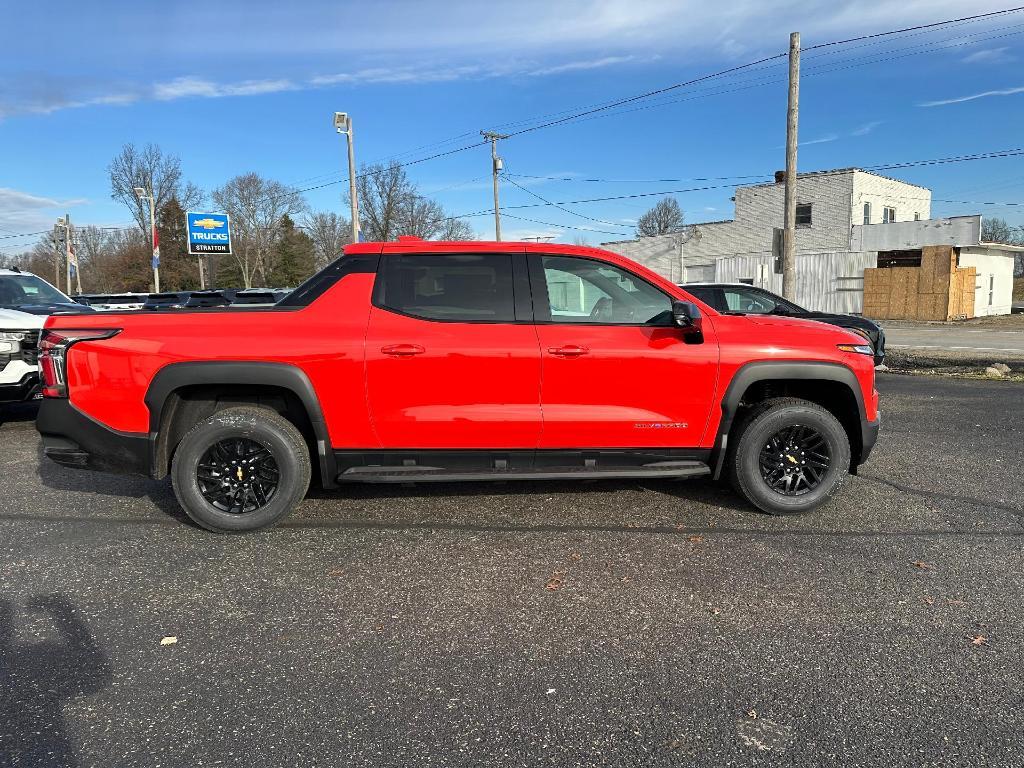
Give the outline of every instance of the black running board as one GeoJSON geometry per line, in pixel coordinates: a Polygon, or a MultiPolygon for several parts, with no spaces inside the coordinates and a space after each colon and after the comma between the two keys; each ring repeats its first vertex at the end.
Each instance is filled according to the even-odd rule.
{"type": "Polygon", "coordinates": [[[446,468],[420,465],[404,466],[371,466],[351,467],[337,477],[338,482],[387,483],[541,480],[645,479],[677,479],[709,476],[712,470],[706,463],[695,461],[667,461],[637,466],[595,468],[591,467],[549,467],[533,470],[496,469],[472,471],[452,471],[446,468]]]}

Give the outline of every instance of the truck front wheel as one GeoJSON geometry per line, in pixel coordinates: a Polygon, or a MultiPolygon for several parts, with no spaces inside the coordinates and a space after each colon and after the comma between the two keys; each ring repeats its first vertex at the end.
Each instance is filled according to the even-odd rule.
{"type": "Polygon", "coordinates": [[[247,532],[271,526],[288,514],[303,498],[309,486],[311,471],[309,452],[302,435],[294,425],[275,411],[257,407],[232,407],[220,411],[192,428],[181,441],[174,454],[171,470],[172,482],[177,499],[190,518],[202,527],[215,532],[247,532]]]}
{"type": "Polygon", "coordinates": [[[850,464],[850,443],[844,428],[831,413],[816,403],[794,398],[778,398],[763,402],[752,408],[740,425],[730,445],[727,466],[734,488],[756,507],[771,514],[795,514],[816,508],[838,491],[847,475],[850,464]]]}

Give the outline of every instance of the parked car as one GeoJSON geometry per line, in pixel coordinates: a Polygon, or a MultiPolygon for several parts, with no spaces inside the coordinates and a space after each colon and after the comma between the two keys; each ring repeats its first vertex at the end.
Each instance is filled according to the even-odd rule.
{"type": "Polygon", "coordinates": [[[21,402],[37,396],[39,392],[39,381],[37,365],[38,339],[46,316],[58,312],[91,312],[88,308],[78,304],[38,276],[15,269],[0,269],[0,403],[21,402]]]}
{"type": "Polygon", "coordinates": [[[820,312],[808,310],[778,295],[761,288],[741,283],[689,283],[681,286],[687,291],[722,313],[759,314],[814,320],[848,329],[870,341],[874,351],[874,363],[879,366],[885,361],[885,332],[880,326],[869,319],[855,315],[820,312]]]}
{"type": "Polygon", "coordinates": [[[84,304],[99,312],[131,310],[137,310],[142,309],[150,294],[134,293],[125,293],[123,294],[84,294],[75,297],[76,301],[84,304]]]}
{"type": "Polygon", "coordinates": [[[274,306],[49,318],[41,344],[44,398],[37,421],[46,456],[62,465],[171,478],[177,498],[192,520],[213,531],[248,531],[275,524],[300,502],[313,478],[328,489],[352,482],[383,483],[540,479],[729,477],[742,496],[764,511],[781,514],[811,510],[827,500],[870,454],[880,426],[871,347],[859,334],[798,318],[723,314],[645,268],[617,254],[585,247],[522,243],[435,243],[404,237],[397,243],[359,243],[274,306]]]}
{"type": "Polygon", "coordinates": [[[149,294],[142,305],[142,309],[147,310],[154,310],[175,309],[184,307],[192,293],[188,291],[181,292],[166,292],[149,294]]]}

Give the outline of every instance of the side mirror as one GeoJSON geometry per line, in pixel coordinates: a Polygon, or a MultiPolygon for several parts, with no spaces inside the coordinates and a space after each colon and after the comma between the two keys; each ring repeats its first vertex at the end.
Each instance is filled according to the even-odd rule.
{"type": "Polygon", "coordinates": [[[672,308],[673,319],[676,325],[689,333],[700,333],[702,329],[702,316],[700,310],[693,302],[685,301],[673,301],[672,308]]]}

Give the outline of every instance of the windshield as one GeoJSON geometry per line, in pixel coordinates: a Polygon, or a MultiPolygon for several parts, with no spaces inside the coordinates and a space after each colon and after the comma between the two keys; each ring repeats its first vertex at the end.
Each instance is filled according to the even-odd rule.
{"type": "Polygon", "coordinates": [[[0,275],[0,306],[13,307],[32,305],[62,303],[73,303],[71,299],[43,280],[33,275],[16,275],[0,275]]]}

